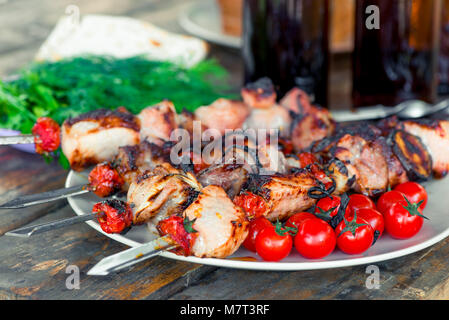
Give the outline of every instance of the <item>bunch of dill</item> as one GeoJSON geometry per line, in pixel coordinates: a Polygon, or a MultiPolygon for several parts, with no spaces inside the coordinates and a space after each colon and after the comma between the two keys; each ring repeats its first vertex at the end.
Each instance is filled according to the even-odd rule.
{"type": "Polygon", "coordinates": [[[28,134],[37,118],[43,116],[51,117],[60,124],[67,118],[100,108],[114,109],[122,105],[131,112],[136,114],[146,107],[166,99],[171,100],[178,111],[185,109],[192,111],[200,106],[209,104],[219,97],[236,98],[229,93],[230,87],[227,82],[227,72],[214,60],[205,60],[188,69],[168,62],[149,61],[143,57],[120,59],[102,56],[88,56],[67,59],[56,62],[33,63],[20,71],[18,78],[8,82],[0,82],[0,128],[14,129],[28,134]]]}

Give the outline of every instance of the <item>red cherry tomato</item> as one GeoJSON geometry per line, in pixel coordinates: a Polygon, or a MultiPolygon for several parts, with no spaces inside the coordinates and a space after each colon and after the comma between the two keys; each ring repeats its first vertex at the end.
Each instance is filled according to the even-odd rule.
{"type": "Polygon", "coordinates": [[[376,240],[381,236],[385,228],[384,219],[383,215],[381,213],[374,209],[368,208],[363,208],[356,211],[357,212],[357,216],[368,222],[375,232],[377,231],[377,235],[376,240]]]}
{"type": "Polygon", "coordinates": [[[100,225],[103,231],[107,233],[119,233],[132,225],[133,217],[132,211],[130,207],[126,202],[114,199],[111,199],[98,203],[93,206],[92,212],[97,214],[97,218],[100,225]]]}
{"type": "Polygon", "coordinates": [[[268,209],[265,200],[261,197],[251,192],[247,192],[247,191],[235,197],[233,201],[236,205],[241,207],[246,213],[249,219],[253,219],[258,217],[263,216],[268,209]]]}
{"type": "Polygon", "coordinates": [[[347,220],[346,218],[339,224],[335,230],[335,233],[337,237],[337,245],[339,249],[348,254],[360,254],[364,252],[370,248],[373,243],[374,239],[374,230],[367,221],[359,217],[355,214],[352,218],[352,220],[347,220]]]}
{"type": "Polygon", "coordinates": [[[360,194],[353,194],[349,196],[349,200],[348,206],[350,213],[353,213],[355,209],[356,210],[362,209],[365,208],[374,209],[376,208],[374,202],[368,197],[364,195],[360,194]]]}
{"type": "Polygon", "coordinates": [[[336,245],[336,236],[334,231],[330,225],[324,221],[316,218],[312,219],[309,218],[302,222],[294,239],[294,244],[297,251],[306,258],[311,259],[320,259],[325,257],[332,253],[336,245]]]}
{"type": "Polygon", "coordinates": [[[190,221],[186,216],[185,218],[178,216],[170,216],[170,217],[160,221],[157,227],[161,235],[169,235],[171,239],[180,246],[174,250],[173,250],[176,254],[188,256],[191,254],[191,250],[198,235],[198,233],[193,228],[194,220],[190,221]]]}
{"type": "Polygon", "coordinates": [[[415,182],[406,182],[395,187],[394,190],[401,192],[406,196],[411,203],[418,203],[422,201],[420,207],[423,211],[425,208],[427,203],[428,197],[426,190],[419,184],[415,182]]]}
{"type": "Polygon", "coordinates": [[[89,174],[88,181],[89,179],[89,187],[97,196],[101,197],[105,197],[109,196],[118,191],[123,187],[124,181],[122,177],[118,173],[110,164],[106,163],[101,163],[94,167],[89,174]]]}
{"type": "Polygon", "coordinates": [[[256,252],[263,260],[276,262],[281,260],[288,256],[292,248],[293,241],[291,235],[284,229],[279,225],[281,225],[279,221],[276,226],[272,226],[264,229],[260,231],[256,238],[256,252]]]}
{"type": "Polygon", "coordinates": [[[243,243],[244,247],[251,251],[256,252],[256,248],[255,244],[256,238],[260,231],[266,228],[272,227],[272,223],[269,220],[262,216],[255,219],[250,222],[249,227],[249,232],[247,237],[243,243]]]}
{"type": "Polygon", "coordinates": [[[341,198],[337,196],[331,196],[333,197],[328,197],[320,199],[317,203],[315,209],[315,215],[320,218],[328,222],[335,216],[337,215],[341,204],[341,198]]]}
{"type": "Polygon", "coordinates": [[[300,153],[298,156],[300,163],[300,167],[303,168],[307,167],[307,166],[315,163],[318,161],[314,154],[307,152],[303,152],[305,153],[300,153]]]}
{"type": "Polygon", "coordinates": [[[388,233],[394,238],[401,239],[407,239],[412,237],[416,235],[420,230],[422,228],[424,215],[423,217],[422,213],[422,209],[417,204],[413,204],[408,201],[404,200],[396,203],[391,206],[387,211],[384,216],[385,222],[385,228],[388,233]]]}
{"type": "Polygon", "coordinates": [[[403,201],[404,201],[404,197],[405,195],[401,192],[394,190],[385,193],[378,199],[377,204],[377,210],[384,215],[392,205],[398,202],[403,201]]]}
{"type": "Polygon", "coordinates": [[[299,228],[302,223],[306,220],[311,218],[316,219],[316,217],[314,214],[307,212],[300,212],[302,213],[298,213],[290,217],[285,224],[286,227],[299,228]]]}
{"type": "Polygon", "coordinates": [[[42,154],[49,153],[55,151],[59,148],[60,142],[60,128],[57,122],[50,118],[42,117],[38,118],[36,123],[32,129],[32,133],[35,138],[35,146],[37,154],[42,154]]]}

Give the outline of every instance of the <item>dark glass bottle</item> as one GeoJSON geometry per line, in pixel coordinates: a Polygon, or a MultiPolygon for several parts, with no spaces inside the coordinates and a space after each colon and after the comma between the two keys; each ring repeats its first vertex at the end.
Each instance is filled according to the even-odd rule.
{"type": "Polygon", "coordinates": [[[280,98],[293,87],[297,86],[305,90],[314,98],[316,103],[327,106],[328,75],[328,30],[329,0],[244,0],[243,39],[243,54],[245,66],[245,83],[253,81],[266,76],[272,79],[280,98]]]}
{"type": "Polygon", "coordinates": [[[353,102],[355,107],[379,104],[391,106],[408,99],[419,99],[434,103],[437,97],[437,72],[439,44],[439,26],[441,11],[441,0],[356,0],[356,17],[355,44],[353,62],[353,102]],[[372,5],[377,6],[380,20],[379,28],[368,28],[366,23],[368,17],[375,12],[366,9],[372,5]]]}
{"type": "Polygon", "coordinates": [[[439,71],[439,94],[444,95],[449,95],[449,0],[443,0],[442,17],[440,43],[439,71]]]}

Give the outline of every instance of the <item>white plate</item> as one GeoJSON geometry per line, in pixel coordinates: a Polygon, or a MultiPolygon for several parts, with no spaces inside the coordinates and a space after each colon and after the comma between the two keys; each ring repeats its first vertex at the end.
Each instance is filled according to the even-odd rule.
{"type": "Polygon", "coordinates": [[[221,25],[221,19],[220,12],[215,0],[210,0],[206,1],[202,1],[188,5],[185,10],[182,11],[178,18],[180,26],[188,32],[193,35],[208,41],[218,44],[235,48],[240,48],[242,44],[241,38],[223,33],[221,25]]]}
{"type": "MultiPolygon", "coordinates": [[[[220,259],[189,257],[178,256],[169,252],[161,252],[160,255],[167,258],[208,265],[223,267],[258,270],[285,271],[322,269],[343,267],[374,263],[407,255],[424,249],[446,238],[449,234],[449,198],[447,194],[449,187],[449,178],[441,180],[435,180],[425,185],[429,195],[428,204],[424,213],[430,220],[425,222],[420,232],[410,240],[396,240],[385,234],[379,239],[375,245],[363,254],[355,256],[347,255],[337,250],[326,258],[318,260],[309,260],[302,257],[293,249],[291,254],[284,260],[275,263],[262,261],[253,253],[242,247],[232,256],[225,259],[220,259]],[[244,261],[250,259],[254,261],[244,261]]],[[[126,235],[108,234],[104,233],[97,222],[89,221],[88,224],[95,229],[110,238],[129,246],[137,246],[153,239],[156,237],[148,232],[146,226],[133,227],[126,235]]],[[[101,200],[92,193],[67,199],[77,215],[90,213],[94,204],[101,200]]],[[[85,175],[70,171],[66,181],[66,187],[83,184],[87,182],[85,175]]]]}

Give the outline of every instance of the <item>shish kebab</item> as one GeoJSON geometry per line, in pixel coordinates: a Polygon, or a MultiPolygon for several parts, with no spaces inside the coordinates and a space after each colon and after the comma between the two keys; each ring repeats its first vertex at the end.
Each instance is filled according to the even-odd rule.
{"type": "MultiPolygon", "coordinates": [[[[360,192],[371,195],[377,195],[387,188],[389,183],[398,183],[415,175],[422,179],[430,176],[432,168],[437,175],[441,175],[447,172],[448,159],[438,155],[438,165],[431,165],[429,154],[419,138],[408,133],[405,128],[409,125],[416,129],[416,125],[427,135],[432,135],[431,126],[418,123],[413,127],[413,123],[395,123],[389,119],[378,128],[370,126],[349,129],[331,129],[334,134],[330,138],[327,133],[325,138],[316,142],[312,141],[307,147],[321,157],[326,158],[334,157],[344,164],[348,172],[352,173],[351,178],[346,180],[346,185],[352,180],[351,187],[360,192]],[[414,162],[407,158],[409,147],[410,143],[414,143],[413,147],[421,152],[419,161],[414,162]],[[382,173],[374,178],[368,176],[377,165],[382,173]],[[379,156],[379,151],[388,151],[388,147],[395,151],[379,156]],[[384,133],[390,131],[388,135],[384,133]]],[[[249,176],[250,180],[241,190],[239,195],[245,196],[246,192],[252,193],[266,201],[268,209],[263,213],[269,218],[271,213],[273,217],[282,218],[283,213],[288,217],[292,210],[298,210],[291,196],[286,203],[281,200],[276,203],[276,185],[280,186],[286,190],[291,186],[294,176],[290,173],[261,178],[256,176],[249,176]]],[[[310,174],[310,166],[307,170],[298,170],[294,175],[300,175],[299,183],[303,183],[306,175],[316,183],[302,189],[308,191],[317,187],[316,176],[310,174]]],[[[307,118],[307,113],[297,122],[306,128],[315,124],[307,118]]],[[[300,99],[296,99],[292,104],[292,108],[304,106],[299,105],[300,99]]],[[[442,135],[440,131],[436,138],[447,139],[447,135],[442,135]]],[[[298,137],[305,132],[297,130],[298,137]]],[[[444,128],[445,122],[438,123],[444,128]]],[[[309,206],[313,206],[313,200],[309,206]]],[[[437,125],[433,124],[433,129],[437,125]]]]}

